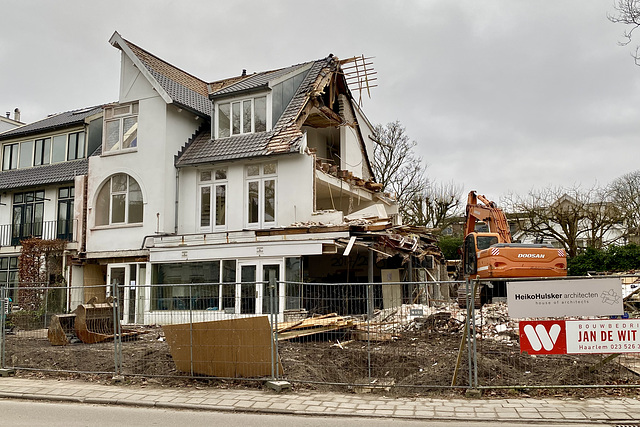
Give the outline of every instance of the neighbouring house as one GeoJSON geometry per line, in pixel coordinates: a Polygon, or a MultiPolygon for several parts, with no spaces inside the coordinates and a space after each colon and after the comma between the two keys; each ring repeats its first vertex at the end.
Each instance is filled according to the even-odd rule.
{"type": "MultiPolygon", "coordinates": [[[[343,311],[337,295],[348,292],[366,295],[366,282],[400,282],[439,279],[441,255],[435,238],[423,228],[399,225],[397,205],[375,181],[370,164],[373,128],[352,95],[344,67],[357,59],[340,60],[334,55],[290,66],[213,81],[202,80],[176,67],[116,34],[109,41],[121,54],[120,86],[117,102],[107,104],[83,121],[89,142],[84,153],[95,153],[81,160],[84,169],[74,168],[75,220],[84,225],[68,264],[68,283],[74,286],[69,306],[97,297],[100,301],[117,290],[124,323],[166,324],[188,321],[189,309],[200,310],[199,319],[208,320],[274,312],[283,318],[292,313],[343,311]],[[269,278],[280,281],[272,299],[266,289],[269,278]],[[317,283],[345,283],[343,287],[321,287],[317,283]],[[96,134],[92,127],[96,120],[101,125],[96,134]],[[98,145],[90,145],[98,133],[98,145]]],[[[374,297],[377,308],[425,298],[418,286],[397,284],[390,293],[376,287],[374,297]]],[[[59,203],[57,180],[42,198],[50,203],[59,203]]],[[[364,313],[371,308],[363,297],[354,310],[364,313]]],[[[2,135],[3,143],[27,141],[2,135]]],[[[26,170],[45,170],[43,166],[31,167],[26,170]]],[[[56,130],[46,133],[55,139],[56,130]]]]}
{"type": "MultiPolygon", "coordinates": [[[[15,286],[18,282],[18,258],[21,252],[23,240],[34,237],[46,240],[60,239],[67,242],[65,263],[82,251],[85,193],[89,156],[100,147],[102,138],[102,106],[96,106],[52,115],[42,120],[0,133],[0,143],[2,147],[2,169],[0,173],[0,285],[15,286]]],[[[53,279],[73,283],[72,273],[73,269],[69,263],[68,268],[61,269],[63,278],[53,279]]],[[[21,301],[13,288],[9,296],[18,307],[21,301]]]]}
{"type": "Polygon", "coordinates": [[[20,121],[20,110],[17,108],[15,108],[14,113],[14,119],[11,118],[11,113],[7,112],[5,117],[0,116],[0,134],[4,132],[24,125],[24,123],[20,121]]]}

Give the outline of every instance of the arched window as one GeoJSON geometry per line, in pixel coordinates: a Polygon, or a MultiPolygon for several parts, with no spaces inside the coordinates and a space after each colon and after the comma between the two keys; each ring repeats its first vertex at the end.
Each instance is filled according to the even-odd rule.
{"type": "Polygon", "coordinates": [[[96,225],[126,224],[143,223],[143,201],[142,192],[140,186],[135,179],[126,174],[121,173],[112,176],[106,181],[98,193],[95,215],[96,215],[96,225]]]}

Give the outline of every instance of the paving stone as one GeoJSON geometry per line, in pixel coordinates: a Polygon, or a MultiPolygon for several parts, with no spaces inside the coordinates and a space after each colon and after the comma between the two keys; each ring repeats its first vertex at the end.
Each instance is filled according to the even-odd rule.
{"type": "Polygon", "coordinates": [[[256,402],[255,402],[251,400],[240,400],[233,406],[241,408],[248,408],[253,406],[256,402]]]}

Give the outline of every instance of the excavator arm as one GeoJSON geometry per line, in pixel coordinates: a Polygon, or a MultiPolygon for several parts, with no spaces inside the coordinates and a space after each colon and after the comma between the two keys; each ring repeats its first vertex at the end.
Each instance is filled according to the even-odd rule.
{"type": "Polygon", "coordinates": [[[468,196],[466,211],[465,236],[475,231],[475,226],[478,221],[486,222],[490,232],[499,234],[500,243],[512,243],[509,227],[504,213],[494,202],[490,201],[483,195],[478,195],[475,191],[471,191],[468,196]]]}

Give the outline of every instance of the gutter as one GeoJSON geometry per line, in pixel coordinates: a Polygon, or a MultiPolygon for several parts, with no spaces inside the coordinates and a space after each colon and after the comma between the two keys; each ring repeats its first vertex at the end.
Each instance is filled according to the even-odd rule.
{"type": "Polygon", "coordinates": [[[243,89],[235,91],[229,91],[222,93],[218,94],[214,93],[209,95],[209,100],[214,100],[224,98],[230,98],[238,96],[243,95],[259,92],[263,92],[266,90],[270,90],[269,84],[266,83],[259,86],[243,89]]]}

